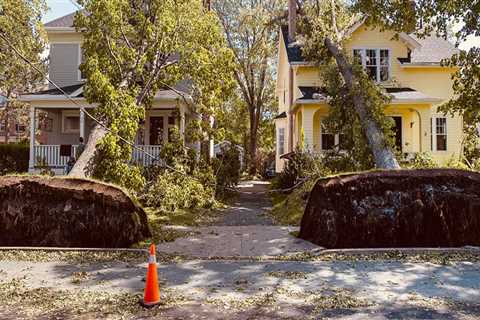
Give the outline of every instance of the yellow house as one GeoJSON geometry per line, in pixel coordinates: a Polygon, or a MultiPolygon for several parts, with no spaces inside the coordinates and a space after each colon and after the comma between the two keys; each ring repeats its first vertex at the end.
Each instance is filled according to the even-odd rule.
{"type": "MultiPolygon", "coordinates": [[[[441,60],[452,56],[457,50],[453,45],[444,39],[433,36],[421,39],[409,34],[400,34],[398,38],[394,38],[394,33],[369,27],[360,22],[350,30],[349,39],[345,46],[348,53],[360,58],[368,74],[391,95],[392,100],[385,110],[386,115],[392,117],[395,122],[394,130],[397,148],[408,158],[416,153],[425,152],[431,154],[434,160],[441,164],[462,153],[463,126],[461,117],[450,117],[438,112],[437,107],[450,99],[453,95],[451,75],[454,69],[441,66],[441,60]]],[[[329,107],[324,96],[320,93],[322,86],[318,67],[302,58],[300,45],[292,39],[287,26],[281,29],[278,51],[278,71],[276,89],[279,102],[279,115],[275,118],[276,132],[276,172],[283,170],[284,160],[282,156],[294,150],[298,144],[300,135],[303,129],[305,146],[315,152],[322,152],[337,147],[341,137],[337,134],[322,131],[322,119],[328,115],[329,107]]]]}

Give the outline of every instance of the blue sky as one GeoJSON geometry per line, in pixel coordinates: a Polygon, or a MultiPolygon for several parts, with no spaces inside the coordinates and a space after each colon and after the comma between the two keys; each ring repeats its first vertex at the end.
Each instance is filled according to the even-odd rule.
{"type": "Polygon", "coordinates": [[[74,5],[75,1],[75,0],[69,1],[71,0],[47,0],[47,4],[49,8],[48,12],[46,14],[43,19],[44,22],[48,22],[50,21],[78,10],[78,8],[74,5]]]}
{"type": "MultiPolygon", "coordinates": [[[[45,16],[43,20],[45,22],[47,22],[75,11],[79,9],[73,4],[76,3],[75,0],[47,0],[47,4],[50,9],[45,16]]],[[[461,49],[468,49],[473,46],[480,46],[480,37],[475,37],[471,36],[463,43],[460,46],[461,49]]]]}

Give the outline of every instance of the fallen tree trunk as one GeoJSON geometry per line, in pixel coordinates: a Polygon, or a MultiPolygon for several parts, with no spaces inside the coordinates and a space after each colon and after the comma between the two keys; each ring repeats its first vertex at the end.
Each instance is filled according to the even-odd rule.
{"type": "MultiPolygon", "coordinates": [[[[353,101],[354,107],[364,128],[367,139],[375,161],[376,167],[380,169],[401,169],[392,150],[388,145],[383,132],[379,126],[373,118],[369,116],[368,107],[363,96],[358,94],[353,94],[353,101]]],[[[346,86],[350,92],[355,92],[355,89],[359,87],[356,83],[358,81],[353,72],[352,67],[339,47],[332,41],[328,38],[325,38],[325,45],[336,61],[337,66],[345,82],[346,86]]]]}
{"type": "Polygon", "coordinates": [[[107,184],[83,179],[30,176],[5,176],[0,178],[0,246],[47,246],[70,247],[127,247],[150,236],[147,217],[143,209],[123,191],[119,188],[107,184]]]}
{"type": "Polygon", "coordinates": [[[468,245],[480,246],[480,173],[449,169],[400,170],[372,172],[342,176],[319,180],[311,192],[301,224],[300,238],[328,248],[408,247],[452,247],[468,245]]]}
{"type": "Polygon", "coordinates": [[[68,175],[72,177],[83,178],[90,176],[93,169],[93,163],[96,152],[96,148],[99,141],[107,134],[107,130],[102,126],[100,124],[96,124],[92,130],[90,134],[84,150],[80,156],[76,161],[74,166],[68,175]]]}

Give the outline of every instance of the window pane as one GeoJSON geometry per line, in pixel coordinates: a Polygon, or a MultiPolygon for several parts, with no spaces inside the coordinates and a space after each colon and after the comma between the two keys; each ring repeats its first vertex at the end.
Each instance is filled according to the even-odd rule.
{"type": "Polygon", "coordinates": [[[65,126],[66,130],[70,131],[74,131],[79,130],[79,117],[72,116],[68,116],[66,117],[65,118],[65,126]]]}
{"type": "Polygon", "coordinates": [[[175,125],[175,117],[168,117],[168,124],[171,125],[175,125]]]}
{"type": "Polygon", "coordinates": [[[383,66],[388,66],[389,64],[389,51],[387,50],[380,50],[380,64],[383,66]]]}
{"type": "Polygon", "coordinates": [[[326,133],[321,135],[322,145],[322,150],[331,150],[334,148],[335,144],[335,139],[333,134],[330,134],[326,133]]]}
{"type": "Polygon", "coordinates": [[[447,149],[447,136],[445,135],[437,135],[437,151],[446,151],[447,149]]]}
{"type": "Polygon", "coordinates": [[[367,74],[372,80],[377,81],[377,67],[367,67],[366,70],[367,74]]]}
{"type": "Polygon", "coordinates": [[[389,68],[384,66],[382,68],[381,66],[380,73],[380,81],[387,81],[389,78],[389,68]]]}
{"type": "Polygon", "coordinates": [[[366,52],[366,65],[369,66],[376,66],[377,64],[376,50],[367,49],[366,52]]]}
{"type": "Polygon", "coordinates": [[[436,133],[439,134],[446,134],[446,118],[436,118],[436,133]]]}
{"type": "Polygon", "coordinates": [[[284,133],[285,129],[284,128],[280,128],[278,131],[278,152],[280,155],[284,154],[284,142],[285,138],[284,133]]]}

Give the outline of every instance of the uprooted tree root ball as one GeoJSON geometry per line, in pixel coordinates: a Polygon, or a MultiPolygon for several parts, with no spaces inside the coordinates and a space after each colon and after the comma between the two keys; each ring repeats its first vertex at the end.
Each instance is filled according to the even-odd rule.
{"type": "Polygon", "coordinates": [[[150,232],[145,212],[139,205],[122,190],[109,184],[83,179],[59,178],[28,176],[8,176],[0,178],[0,246],[50,246],[73,247],[127,247],[150,236],[150,232]]]}
{"type": "Polygon", "coordinates": [[[432,169],[430,170],[412,170],[380,171],[342,176],[319,180],[312,191],[302,221],[299,237],[328,248],[395,247],[452,247],[468,245],[480,246],[480,173],[448,169],[432,169]]]}

